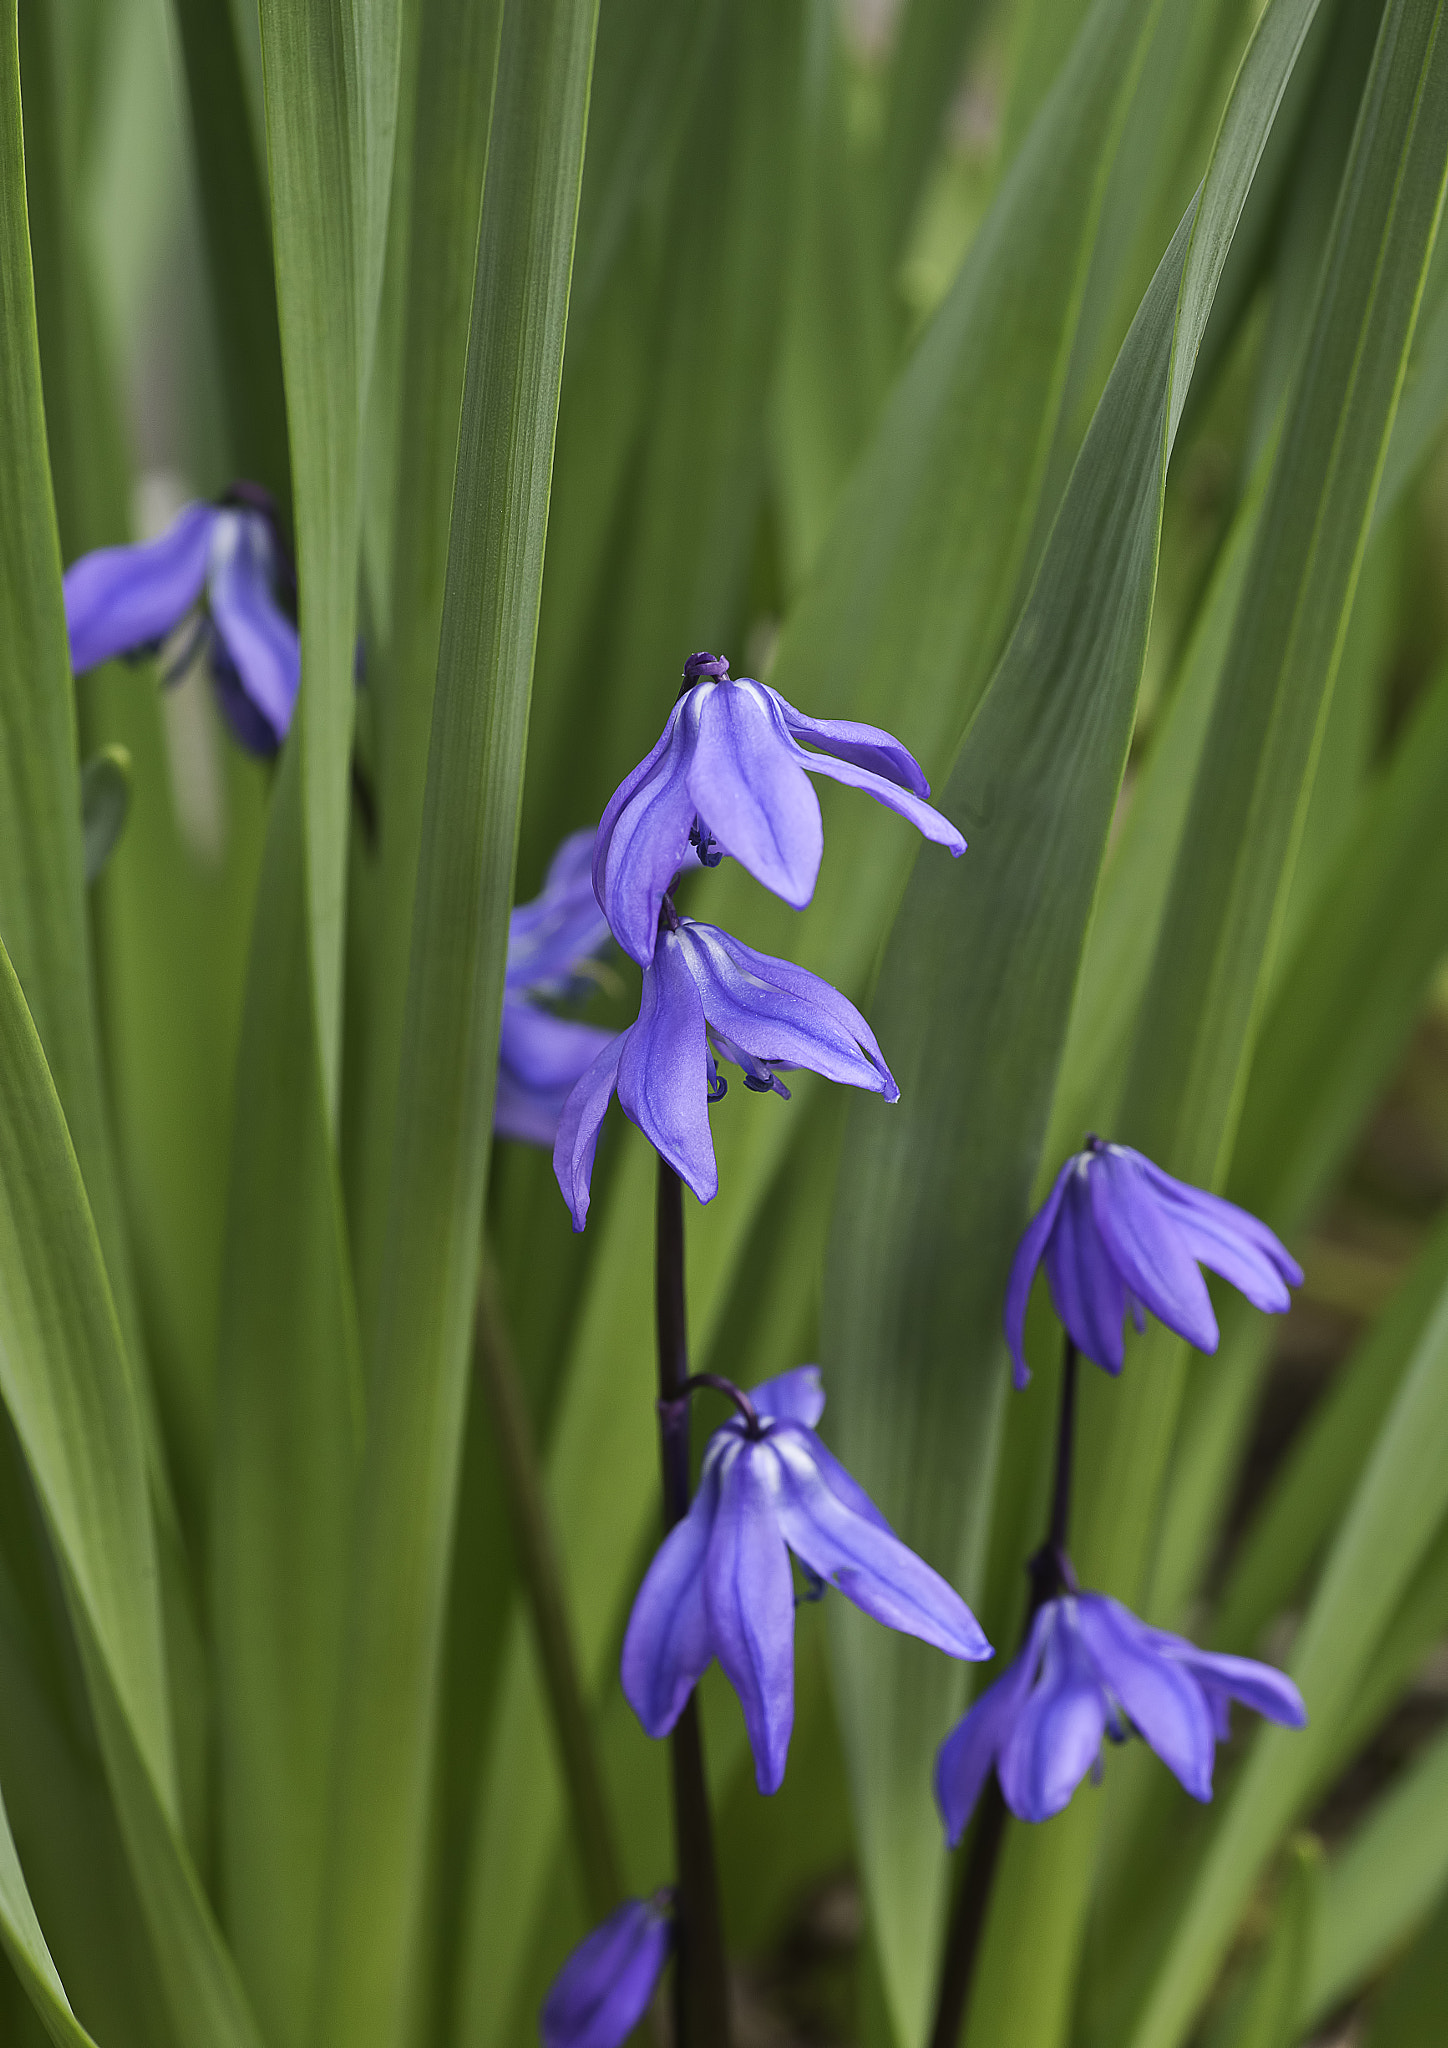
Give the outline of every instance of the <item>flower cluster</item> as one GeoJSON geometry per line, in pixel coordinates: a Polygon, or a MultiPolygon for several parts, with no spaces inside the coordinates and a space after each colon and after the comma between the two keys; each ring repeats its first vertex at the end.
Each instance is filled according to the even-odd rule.
{"type": "Polygon", "coordinates": [[[638,1021],[599,1053],[562,1110],[554,1166],[577,1230],[587,1222],[595,1150],[607,1106],[615,1092],[625,1113],[704,1202],[718,1191],[708,1106],[726,1091],[718,1060],[738,1066],[749,1089],[788,1096],[778,1074],[801,1067],[896,1101],[899,1093],[867,1022],[846,997],[803,968],[755,951],[728,933],[678,914],[671,893],[691,857],[708,869],[729,855],[793,907],[804,907],[814,893],[824,832],[809,774],[821,773],[870,793],[958,856],[966,844],[954,826],[926,802],[930,787],[914,757],[892,735],[862,722],[808,719],[766,684],[731,676],[724,658],[698,652],[685,665],[683,687],[657,744],[610,798],[598,829],[591,863],[595,894],[618,945],[645,970],[638,1021]]]}
{"type": "MultiPolygon", "coordinates": [[[[965,842],[935,809],[918,764],[891,735],[867,726],[806,718],[766,685],[730,678],[724,661],[701,653],[686,664],[683,690],[655,747],[610,799],[589,855],[584,834],[562,848],[540,901],[515,914],[503,1039],[511,1117],[526,1093],[538,1131],[556,1119],[555,1171],[578,1230],[585,1226],[599,1130],[612,1097],[703,1202],[718,1191],[708,1107],[726,1091],[719,1062],[738,1067],[749,1089],[788,1095],[779,1074],[801,1067],[895,1101],[899,1092],[868,1022],[844,995],[799,967],[758,953],[727,932],[679,913],[672,898],[681,867],[733,858],[794,907],[810,901],[823,852],[820,811],[808,775],[821,772],[870,793],[957,855],[965,842]],[[560,993],[602,937],[599,912],[618,944],[644,971],[639,1018],[596,1046],[561,1106],[546,1092],[587,1049],[586,1028],[547,1016],[535,998],[560,993]],[[581,901],[587,859],[597,908],[581,901]]],[[[1254,1660],[1205,1652],[1078,1584],[1065,1547],[1078,1352],[1119,1374],[1128,1312],[1140,1330],[1148,1313],[1206,1352],[1219,1335],[1202,1265],[1233,1283],[1261,1310],[1284,1311],[1301,1271],[1269,1229],[1235,1205],[1173,1178],[1136,1151],[1092,1137],[1064,1166],[1020,1243],[1005,1292],[1004,1327],[1018,1388],[1028,1383],[1023,1330],[1035,1272],[1043,1262],[1068,1344],[1051,1535],[1032,1563],[1034,1595],[1019,1656],[943,1740],[934,1783],[949,1843],[957,1844],[993,1769],[1006,1808],[1029,1823],[1058,1814],[1101,1759],[1103,1743],[1140,1735],[1195,1799],[1210,1799],[1216,1744],[1226,1737],[1232,1699],[1290,1727],[1304,1724],[1303,1701],[1288,1677],[1254,1660]]],[[[817,1435],[825,1400],[818,1369],[804,1366],[745,1392],[713,1374],[684,1384],[682,1397],[705,1383],[730,1397],[737,1412],[709,1437],[692,1502],[670,1529],[644,1577],[623,1639],[622,1689],[649,1736],[670,1735],[708,1665],[717,1658],[741,1705],[761,1793],[782,1784],[793,1723],[794,1614],[798,1600],[836,1589],[869,1616],[963,1661],[990,1658],[990,1644],[957,1591],[901,1540],[817,1435]]],[[[543,2011],[545,2048],[617,2048],[646,2009],[673,1942],[670,1908],[664,1896],[624,1904],[569,1957],[543,2011]]]]}
{"type": "Polygon", "coordinates": [[[240,483],[219,504],[188,503],[163,535],[143,544],[102,548],[80,558],[64,573],[64,596],[72,666],[77,675],[108,660],[153,654],[189,619],[194,625],[167,668],[176,677],[203,648],[222,712],[239,744],[263,758],[275,754],[289,731],[299,689],[300,657],[295,612],[295,578],[270,497],[256,485],[240,483]]]}

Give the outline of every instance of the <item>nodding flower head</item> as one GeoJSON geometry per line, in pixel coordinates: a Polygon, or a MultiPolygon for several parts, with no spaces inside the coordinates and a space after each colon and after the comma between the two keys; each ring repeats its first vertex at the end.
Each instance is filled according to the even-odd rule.
{"type": "Polygon", "coordinates": [[[1281,1313],[1290,1306],[1289,1287],[1302,1284],[1302,1270],[1270,1229],[1239,1206],[1175,1179],[1136,1150],[1094,1137],[1061,1168],[1047,1201],[1029,1225],[1017,1249],[1006,1293],[1005,1328],[1018,1388],[1031,1377],[1023,1351],[1025,1316],[1034,1274],[1043,1258],[1054,1304],[1071,1340],[1083,1354],[1114,1374],[1123,1366],[1123,1320],[1129,1309],[1139,1332],[1148,1311],[1203,1353],[1216,1350],[1219,1329],[1199,1266],[1206,1266],[1239,1289],[1260,1310],[1281,1313]]]}
{"type": "Polygon", "coordinates": [[[664,1890],[648,1900],[629,1899],[579,1944],[565,1961],[549,1992],[540,2017],[542,2048],[619,2048],[647,2011],[674,1942],[672,1894],[664,1890]]]}
{"type": "Polygon", "coordinates": [[[615,1090],[625,1112],[704,1202],[712,1199],[719,1185],[707,1107],[727,1090],[716,1061],[721,1058],[741,1067],[748,1088],[788,1096],[778,1072],[802,1067],[896,1101],[899,1093],[868,1023],[854,1005],[824,981],[798,966],[754,951],[715,927],[675,916],[669,904],[653,958],[644,972],[640,1012],[637,1021],[602,1051],[564,1105],[554,1156],[555,1171],[578,1230],[584,1227],[589,1205],[592,1168],[602,1121],[615,1090]]]}
{"type": "Polygon", "coordinates": [[[697,1491],[687,1514],[667,1536],[644,1579],[628,1624],[622,1655],[622,1687],[646,1732],[657,1739],[670,1733],[703,1672],[716,1655],[743,1707],[760,1792],[773,1793],[782,1781],[793,1722],[794,1587],[789,1556],[798,1558],[813,1592],[833,1586],[870,1617],[965,1660],[993,1654],[975,1618],[952,1587],[903,1543],[814,1431],[825,1404],[817,1367],[802,1367],[755,1388],[749,1398],[754,1420],[733,1418],[710,1437],[697,1491]]]}
{"type": "Polygon", "coordinates": [[[961,855],[966,843],[953,824],[925,801],[930,787],[915,758],[889,732],[850,720],[815,720],[798,711],[769,686],[749,678],[731,679],[725,659],[702,651],[688,657],[683,688],[655,747],[614,792],[600,823],[593,870],[598,899],[621,948],[643,966],[652,959],[662,901],[692,844],[707,867],[727,853],[790,905],[800,909],[812,898],[822,854],[823,829],[819,803],[808,776],[821,774],[864,791],[912,822],[927,838],[961,855]]]}
{"type": "Polygon", "coordinates": [[[262,757],[276,753],[290,727],[299,685],[301,655],[294,619],[295,580],[268,495],[257,485],[237,484],[219,504],[194,503],[184,507],[167,531],[148,543],[99,549],[76,560],[64,574],[64,596],[73,670],[79,674],[106,660],[152,654],[188,617],[196,628],[171,667],[176,674],[204,644],[222,712],[240,744],[262,757]]]}
{"type": "Polygon", "coordinates": [[[993,1767],[1006,1805],[1021,1819],[1038,1823],[1063,1810],[1086,1774],[1099,1764],[1103,1743],[1140,1735],[1196,1800],[1210,1800],[1216,1743],[1229,1735],[1230,1702],[1238,1700],[1273,1721],[1299,1728],[1307,1718],[1298,1689],[1285,1675],[1255,1660],[1203,1652],[1182,1637],[1146,1625],[1118,1602],[1101,1594],[1067,1592],[1039,1607],[1020,1657],[976,1701],[939,1750],[934,1782],[950,1845],[957,1843],[993,1767]]]}
{"type": "Polygon", "coordinates": [[[613,1034],[591,1024],[556,1015],[542,1004],[581,993],[588,983],[588,968],[608,941],[608,929],[590,884],[594,831],[585,829],[566,838],[555,854],[539,896],[511,913],[493,1126],[500,1136],[549,1147],[555,1143],[561,1111],[575,1085],[613,1039],[613,1034]]]}

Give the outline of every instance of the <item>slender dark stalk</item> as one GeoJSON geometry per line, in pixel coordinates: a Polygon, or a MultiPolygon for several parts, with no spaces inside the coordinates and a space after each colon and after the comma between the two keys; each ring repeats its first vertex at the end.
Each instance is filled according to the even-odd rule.
{"type": "MultiPolygon", "coordinates": [[[[728,2048],[731,2039],[728,1988],[712,1830],[696,1697],[691,1697],[670,1738],[679,1905],[675,1982],[676,2048],[728,2048]]],[[[673,1168],[660,1157],[658,1182],[656,1291],[660,1446],[666,1528],[672,1528],[687,1512],[689,1497],[689,1373],[685,1293],[682,1185],[673,1168]]]]}
{"type": "Polygon", "coordinates": [[[528,1409],[498,1297],[496,1274],[484,1249],[475,1319],[474,1361],[493,1419],[508,1498],[510,1521],[567,1789],[589,1907],[596,1920],[606,1918],[624,1897],[620,1867],[567,1612],[562,1573],[528,1409]]]}
{"type": "MultiPolygon", "coordinates": [[[[954,1895],[943,1956],[935,2019],[929,2048],[957,2048],[967,2008],[996,1869],[1004,1839],[1007,1810],[993,1771],[978,1803],[966,1858],[954,1895]]],[[[1068,1336],[1065,1346],[1050,1519],[1046,1541],[1027,1563],[1032,1590],[1020,1638],[1024,1643],[1039,1608],[1073,1582],[1067,1557],[1072,1486],[1078,1369],[1077,1348],[1068,1336]]]]}

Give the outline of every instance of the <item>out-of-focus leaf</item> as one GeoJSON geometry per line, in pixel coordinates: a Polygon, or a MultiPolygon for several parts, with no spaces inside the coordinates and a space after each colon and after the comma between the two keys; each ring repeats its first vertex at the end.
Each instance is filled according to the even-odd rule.
{"type": "Polygon", "coordinates": [[[932,161],[941,147],[948,108],[960,86],[972,49],[992,12],[990,0],[911,0],[901,11],[890,61],[880,172],[887,261],[898,264],[932,161]]]}
{"type": "Polygon", "coordinates": [[[1380,2007],[1374,2012],[1364,2038],[1364,2048],[1436,2048],[1442,2036],[1443,2015],[1448,1998],[1448,1902],[1444,1903],[1424,1930],[1385,1992],[1380,2007]]]}
{"type": "Polygon", "coordinates": [[[355,682],[361,421],[372,359],[384,254],[395,120],[400,23],[399,0],[261,0],[272,218],[297,543],[303,686],[296,714],[302,761],[305,870],[316,1020],[330,1119],[336,1116],[339,1086],[344,906],[355,682]]]}
{"type": "Polygon", "coordinates": [[[130,803],[131,787],[131,759],[123,747],[111,744],[86,761],[81,769],[81,801],[84,871],[86,883],[94,882],[106,865],[124,830],[130,803]]]}
{"type": "MultiPolygon", "coordinates": [[[[959,872],[922,859],[915,871],[883,962],[874,1015],[903,1091],[888,1120],[853,1111],[843,1160],[824,1299],[823,1353],[842,1391],[832,1429],[845,1459],[910,1543],[978,1597],[983,1583],[995,1439],[1005,1381],[999,1310],[1010,1258],[1037,1168],[1082,947],[1131,731],[1150,618],[1165,473],[1195,354],[1236,222],[1311,9],[1271,14],[1233,99],[1200,203],[1189,210],[1137,317],[1089,433],[1023,615],[952,772],[943,807],[972,826],[973,849],[959,872]],[[941,1256],[942,1231],[970,1257],[941,1256]]],[[[930,1754],[964,1701],[960,1672],[883,1632],[868,1634],[836,1616],[838,1693],[886,1979],[903,2039],[921,2034],[948,1867],[929,1793],[930,1754]]],[[[1061,2022],[1071,1957],[1049,1946],[1033,1954],[1027,1984],[1014,1945],[988,1943],[972,2029],[1009,2026],[1031,2040],[1061,2022]]]]}
{"type": "Polygon", "coordinates": [[[0,1939],[50,2038],[60,2048],[96,2048],[89,2034],[76,2020],[48,1948],[29,1895],[3,1803],[0,1798],[0,1939]]]}
{"type": "Polygon", "coordinates": [[[224,394],[231,456],[240,474],[271,489],[289,518],[290,478],[286,409],[265,184],[255,148],[235,21],[230,6],[202,0],[173,0],[185,71],[216,339],[224,371],[224,394]]]}
{"type": "Polygon", "coordinates": [[[370,1328],[385,1228],[417,865],[471,295],[502,7],[501,0],[430,0],[407,17],[406,105],[399,130],[388,292],[399,303],[393,460],[371,492],[388,498],[386,588],[375,655],[369,650],[368,687],[373,707],[378,819],[365,972],[366,1028],[361,1047],[355,1134],[346,1162],[363,1328],[370,1328]]]}
{"type": "Polygon", "coordinates": [[[301,2045],[311,2038],[313,1983],[322,1910],[321,1885],[345,1610],[353,1489],[361,1436],[361,1383],[344,1225],[310,1014],[308,951],[303,899],[299,767],[295,743],[288,746],[277,787],[261,884],[240,1052],[222,1300],[212,1544],[222,1861],[228,1932],[268,2041],[301,2045]]]}
{"type": "Polygon", "coordinates": [[[1292,1655],[1290,1667],[1308,1707],[1306,1730],[1264,1729],[1227,1803],[1194,1880],[1141,2016],[1130,2037],[1135,2048],[1183,2040],[1193,2012],[1220,1962],[1256,1879],[1278,1837],[1323,1781],[1324,1767],[1338,1761],[1336,1742],[1396,1607],[1448,1510],[1448,1477],[1437,1454],[1437,1431],[1448,1425],[1448,1292],[1439,1294],[1336,1539],[1292,1655]]]}
{"type": "MultiPolygon", "coordinates": [[[[0,383],[0,443],[6,451],[0,490],[0,933],[34,1018],[77,1153],[128,1340],[134,1346],[136,1328],[119,1194],[105,1119],[86,918],[81,823],[74,792],[77,766],[76,722],[62,597],[56,523],[48,459],[29,227],[15,8],[0,12],[0,330],[5,338],[0,383]]],[[[37,114],[42,135],[59,144],[37,114]]]]}
{"type": "Polygon", "coordinates": [[[394,1161],[376,1343],[368,1376],[368,1435],[361,1480],[325,1893],[329,1904],[314,2039],[339,2048],[389,2047],[403,2039],[420,1931],[440,1660],[474,1295],[490,1142],[496,1051],[549,487],[596,15],[590,0],[510,1],[505,10],[476,268],[419,864],[394,1161]]]}
{"type": "Polygon", "coordinates": [[[1430,1911],[1448,1886],[1448,1737],[1440,1735],[1415,1759],[1374,1806],[1333,1860],[1295,2018],[1300,2030],[1310,2030],[1375,1973],[1430,1911]]]}
{"type": "Polygon", "coordinates": [[[1323,1850],[1314,1836],[1302,1836],[1290,1846],[1287,1867],[1276,1901],[1271,1932],[1238,2004],[1225,2025],[1213,2029],[1209,2048],[1295,2048],[1303,1992],[1323,1916],[1323,1850]]]}

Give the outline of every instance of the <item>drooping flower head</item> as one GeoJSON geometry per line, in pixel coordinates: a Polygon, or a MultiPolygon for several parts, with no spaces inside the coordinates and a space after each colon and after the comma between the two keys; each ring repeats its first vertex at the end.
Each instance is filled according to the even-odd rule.
{"type": "Polygon", "coordinates": [[[580,993],[587,983],[587,968],[608,941],[608,928],[592,890],[591,867],[594,832],[585,828],[564,840],[555,854],[539,896],[511,912],[493,1128],[500,1136],[552,1147],[563,1107],[576,1083],[612,1041],[614,1035],[590,1024],[553,1014],[541,1004],[580,993]]]}
{"type": "Polygon", "coordinates": [[[1259,1309],[1280,1314],[1290,1307],[1289,1287],[1302,1284],[1302,1270],[1269,1228],[1236,1204],[1175,1179],[1140,1153],[1094,1136],[1063,1165],[1046,1202],[1021,1237],[1008,1282],[1004,1321],[1018,1388],[1031,1378],[1023,1350],[1025,1316],[1035,1270],[1044,1259],[1053,1302],[1069,1336],[1082,1353],[1113,1374],[1123,1366],[1123,1320],[1129,1309],[1139,1332],[1148,1311],[1201,1352],[1215,1352],[1219,1331],[1200,1265],[1206,1266],[1236,1287],[1259,1309]]]}
{"type": "Polygon", "coordinates": [[[926,802],[930,786],[914,757],[889,732],[850,720],[814,720],[799,712],[772,688],[749,678],[731,679],[724,658],[698,652],[684,666],[684,687],[655,746],[614,792],[600,822],[593,869],[596,893],[621,948],[643,966],[653,958],[663,899],[692,841],[707,866],[728,854],[793,907],[802,908],[812,897],[822,856],[823,830],[820,807],[808,776],[818,773],[863,790],[913,823],[928,838],[960,856],[966,843],[954,825],[926,802]]]}
{"type": "Polygon", "coordinates": [[[1210,1800],[1216,1744],[1229,1734],[1230,1701],[1239,1700],[1272,1721],[1299,1728],[1307,1721],[1300,1693],[1287,1676],[1256,1660],[1204,1652],[1175,1634],[1148,1626],[1115,1600],[1100,1594],[1065,1592],[1039,1607],[1020,1657],[976,1702],[944,1742],[937,1756],[935,1788],[950,1844],[957,1843],[993,1767],[1006,1805],[1021,1819],[1038,1823],[1061,1811],[1101,1756],[1103,1742],[1140,1735],[1195,1799],[1210,1800]]]}
{"type": "Polygon", "coordinates": [[[196,629],[173,673],[204,644],[222,712],[240,744],[261,757],[275,754],[289,730],[299,686],[300,658],[297,630],[289,611],[295,604],[294,577],[269,496],[256,485],[238,484],[220,504],[189,503],[160,537],[138,545],[102,548],[80,558],[65,571],[64,593],[72,666],[77,675],[107,660],[153,653],[192,614],[196,629]]]}
{"type": "Polygon", "coordinates": [[[619,2048],[647,2011],[674,1939],[671,1896],[663,1891],[650,1900],[629,1899],[572,1951],[551,1987],[541,2013],[540,2028],[543,2048],[619,2048]]]}
{"type": "Polygon", "coordinates": [[[706,1448],[698,1490],[687,1514],[666,1537],[641,1586],[626,1630],[622,1659],[622,1686],[645,1731],[656,1739],[669,1734],[708,1663],[717,1656],[743,1707],[760,1792],[773,1793],[782,1782],[793,1719],[794,1555],[814,1582],[839,1589],[855,1606],[890,1627],[918,1637],[956,1658],[980,1660],[993,1654],[977,1622],[954,1589],[903,1543],[814,1431],[825,1404],[817,1367],[802,1367],[755,1388],[749,1398],[753,1416],[733,1419],[713,1434],[706,1448]]]}
{"type": "Polygon", "coordinates": [[[644,974],[639,1018],[600,1053],[564,1105],[554,1154],[555,1172],[578,1231],[587,1219],[593,1161],[603,1118],[615,1090],[623,1110],[704,1202],[718,1191],[708,1107],[727,1091],[716,1062],[719,1057],[742,1068],[747,1088],[789,1096],[777,1072],[801,1067],[897,1101],[899,1093],[872,1031],[856,1007],[820,978],[790,963],[757,952],[716,927],[671,915],[666,908],[665,927],[644,974]]]}

